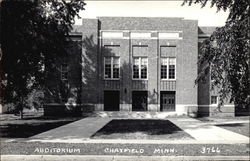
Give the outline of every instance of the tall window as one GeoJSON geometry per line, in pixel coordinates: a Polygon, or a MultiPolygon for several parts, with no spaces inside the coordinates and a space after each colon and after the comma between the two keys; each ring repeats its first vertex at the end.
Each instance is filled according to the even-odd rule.
{"type": "Polygon", "coordinates": [[[176,58],[161,58],[161,79],[175,79],[176,71],[176,58]]]}
{"type": "Polygon", "coordinates": [[[66,81],[68,80],[68,64],[67,63],[63,63],[62,65],[61,63],[61,80],[66,81]]]}
{"type": "Polygon", "coordinates": [[[147,75],[148,63],[148,58],[144,57],[134,57],[133,60],[133,78],[136,79],[147,79],[147,75]]]}
{"type": "Polygon", "coordinates": [[[169,79],[175,79],[175,70],[176,62],[176,58],[169,58],[169,79]]]}
{"type": "Polygon", "coordinates": [[[107,79],[119,79],[120,72],[119,65],[120,67],[119,62],[119,57],[104,57],[104,78],[107,79]]]}
{"type": "Polygon", "coordinates": [[[168,59],[166,58],[162,59],[161,60],[161,79],[167,79],[167,75],[168,71],[167,73],[168,67],[168,59]]]}

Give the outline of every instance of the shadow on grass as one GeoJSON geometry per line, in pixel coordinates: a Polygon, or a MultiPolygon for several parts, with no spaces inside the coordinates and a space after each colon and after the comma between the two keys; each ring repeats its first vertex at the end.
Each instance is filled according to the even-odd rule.
{"type": "Polygon", "coordinates": [[[23,119],[24,120],[17,119],[3,122],[0,126],[0,137],[3,138],[27,138],[40,133],[59,127],[81,119],[80,117],[72,118],[67,118],[49,117],[45,117],[41,116],[43,117],[31,117],[23,119]]]}
{"type": "Polygon", "coordinates": [[[224,127],[234,127],[245,126],[241,123],[235,123],[231,124],[221,124],[215,126],[224,127]]]}
{"type": "Polygon", "coordinates": [[[235,116],[237,117],[238,116],[250,116],[250,112],[248,111],[242,111],[238,112],[235,112],[235,116]]]}
{"type": "Polygon", "coordinates": [[[189,138],[191,139],[192,137],[186,133],[181,129],[171,122],[167,120],[144,119],[143,120],[135,119],[134,119],[116,119],[111,121],[93,135],[92,134],[91,138],[125,138],[132,139],[141,137],[137,135],[133,135],[136,133],[140,133],[145,138],[150,138],[152,139],[157,138],[162,139],[161,134],[163,137],[170,138],[189,138]]]}
{"type": "Polygon", "coordinates": [[[220,124],[216,125],[216,126],[233,132],[249,137],[250,132],[249,127],[249,123],[235,123],[231,124],[220,124]]]}

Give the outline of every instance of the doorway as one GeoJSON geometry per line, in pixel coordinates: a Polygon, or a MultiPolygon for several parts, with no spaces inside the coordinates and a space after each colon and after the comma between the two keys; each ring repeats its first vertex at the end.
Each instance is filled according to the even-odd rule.
{"type": "Polygon", "coordinates": [[[120,92],[118,91],[104,91],[104,111],[119,111],[120,97],[120,92]]]}
{"type": "Polygon", "coordinates": [[[161,91],[160,94],[160,111],[166,111],[170,112],[171,111],[175,111],[175,91],[161,91]]]}
{"type": "Polygon", "coordinates": [[[146,91],[133,91],[132,94],[132,111],[147,111],[148,99],[147,101],[148,97],[148,92],[146,91]]]}

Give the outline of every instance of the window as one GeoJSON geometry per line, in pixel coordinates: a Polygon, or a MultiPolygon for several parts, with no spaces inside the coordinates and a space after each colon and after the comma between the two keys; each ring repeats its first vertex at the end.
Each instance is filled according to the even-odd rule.
{"type": "Polygon", "coordinates": [[[176,71],[175,73],[176,67],[176,58],[161,58],[161,79],[175,79],[176,71]]]}
{"type": "Polygon", "coordinates": [[[175,72],[176,58],[169,58],[169,79],[175,79],[175,72]]]}
{"type": "Polygon", "coordinates": [[[105,78],[111,78],[111,63],[112,65],[111,61],[111,57],[109,58],[104,58],[105,70],[105,78]]]}
{"type": "Polygon", "coordinates": [[[169,59],[161,59],[161,79],[167,79],[167,74],[168,64],[167,60],[169,59]]]}
{"type": "Polygon", "coordinates": [[[141,78],[143,79],[147,79],[147,71],[148,59],[146,58],[141,58],[141,78]]]}
{"type": "Polygon", "coordinates": [[[217,101],[218,97],[216,96],[211,96],[211,104],[217,104],[218,102],[217,101]]]}
{"type": "Polygon", "coordinates": [[[134,58],[133,61],[133,78],[139,78],[139,71],[140,61],[139,63],[140,59],[138,58],[134,58]]]}
{"type": "Polygon", "coordinates": [[[119,65],[120,67],[119,62],[119,57],[104,57],[104,78],[107,79],[119,79],[120,72],[119,65]]]}
{"type": "Polygon", "coordinates": [[[67,63],[63,63],[61,66],[61,80],[66,81],[68,80],[68,64],[67,63]]]}
{"type": "Polygon", "coordinates": [[[144,57],[134,57],[133,60],[133,78],[136,79],[147,79],[147,74],[148,62],[148,58],[144,57]]]}
{"type": "Polygon", "coordinates": [[[119,58],[115,57],[113,59],[113,78],[119,78],[119,58]]]}

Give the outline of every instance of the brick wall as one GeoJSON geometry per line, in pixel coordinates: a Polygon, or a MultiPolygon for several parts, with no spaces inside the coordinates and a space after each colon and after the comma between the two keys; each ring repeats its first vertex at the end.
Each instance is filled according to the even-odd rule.
{"type": "MultiPolygon", "coordinates": [[[[67,55],[61,54],[61,57],[57,57],[54,67],[48,72],[46,82],[48,89],[45,94],[45,103],[48,104],[54,103],[55,104],[63,104],[68,101],[66,99],[72,96],[72,91],[75,91],[75,94],[79,97],[80,95],[79,91],[81,90],[81,68],[80,64],[81,52],[81,47],[78,41],[74,41],[73,43],[68,46],[68,48],[67,55]],[[68,66],[68,80],[66,81],[62,81],[61,76],[61,65],[65,62],[68,66]]],[[[75,40],[80,40],[81,36],[79,35],[74,37],[75,40]]],[[[78,97],[77,102],[79,103],[81,101],[78,97]]]]}
{"type": "Polygon", "coordinates": [[[178,110],[181,112],[186,112],[186,110],[183,111],[183,106],[193,105],[197,105],[197,89],[194,85],[194,81],[197,75],[197,60],[198,52],[197,48],[198,34],[198,30],[197,21],[188,21],[181,18],[140,18],[128,17],[124,18],[110,17],[99,17],[100,25],[100,29],[103,31],[111,31],[109,30],[125,32],[123,31],[138,32],[148,32],[155,37],[158,33],[163,31],[167,32],[171,31],[177,32],[181,32],[183,39],[181,40],[176,40],[150,39],[103,39],[102,41],[102,45],[109,44],[120,45],[120,52],[121,66],[125,64],[129,66],[125,69],[121,68],[121,75],[120,86],[121,102],[127,104],[131,104],[131,92],[134,90],[148,90],[148,109],[150,110],[159,111],[160,95],[160,90],[171,90],[176,90],[176,104],[181,105],[178,110]],[[133,45],[148,45],[148,79],[145,81],[138,81],[132,80],[131,68],[132,52],[133,45]],[[174,56],[177,58],[177,62],[176,69],[177,67],[176,81],[160,81],[160,51],[162,46],[175,46],[175,51],[170,56],[174,56]],[[172,89],[170,89],[169,84],[172,84],[172,89]],[[126,88],[127,94],[123,93],[126,88]]]}
{"type": "MultiPolygon", "coordinates": [[[[209,98],[211,94],[209,90],[209,84],[203,84],[195,85],[195,81],[198,71],[197,63],[198,59],[198,34],[203,36],[211,33],[214,29],[205,27],[199,28],[197,20],[186,20],[182,18],[154,18],[132,17],[100,17],[97,19],[83,19],[83,25],[78,26],[74,26],[72,33],[82,36],[82,48],[79,56],[74,54],[76,52],[73,48],[69,59],[71,64],[72,71],[70,73],[69,81],[72,86],[80,86],[81,91],[80,96],[81,105],[93,106],[97,110],[103,110],[104,91],[111,90],[120,91],[120,111],[131,111],[132,107],[132,91],[139,90],[148,91],[148,111],[160,111],[160,91],[176,91],[176,112],[179,114],[186,114],[189,107],[193,107],[198,105],[209,105],[210,101],[209,98]],[[132,65],[133,51],[135,46],[140,46],[143,45],[147,46],[148,66],[148,79],[144,80],[132,80],[132,65]],[[115,55],[120,57],[120,80],[104,80],[104,55],[115,55]],[[176,80],[161,80],[160,75],[160,56],[176,57],[176,80]],[[118,38],[101,38],[103,31],[121,32],[122,37],[118,38]],[[169,39],[161,39],[158,37],[160,32],[179,33],[179,38],[169,39]],[[131,32],[147,33],[151,37],[143,38],[131,38],[131,32]],[[109,47],[116,44],[116,48],[109,47]]],[[[47,81],[47,85],[56,87],[58,83],[60,76],[59,72],[53,71],[50,78],[54,77],[53,81],[47,81]]],[[[204,108],[199,108],[199,112],[208,112],[212,110],[208,107],[204,108]]],[[[60,99],[48,97],[47,101],[54,102],[60,102],[60,99]]]]}
{"type": "Polygon", "coordinates": [[[98,71],[99,59],[97,54],[98,52],[98,20],[96,19],[83,19],[83,25],[79,26],[75,26],[74,31],[72,32],[77,32],[81,33],[82,37],[82,44],[81,65],[82,74],[81,83],[82,87],[81,91],[81,103],[84,104],[94,104],[98,103],[98,89],[99,85],[98,80],[98,71]]]}
{"type": "Polygon", "coordinates": [[[195,86],[194,81],[197,76],[197,68],[198,48],[197,50],[198,42],[198,21],[195,21],[187,20],[183,22],[183,41],[180,42],[180,48],[178,48],[179,51],[177,57],[177,81],[176,88],[177,97],[176,104],[184,105],[185,107],[182,106],[182,110],[187,110],[187,106],[190,106],[197,105],[197,86],[195,86]]]}

